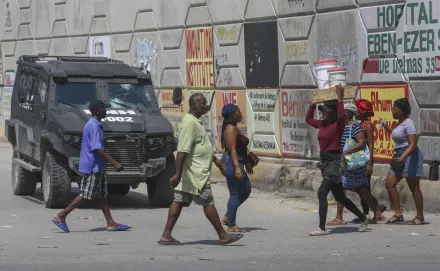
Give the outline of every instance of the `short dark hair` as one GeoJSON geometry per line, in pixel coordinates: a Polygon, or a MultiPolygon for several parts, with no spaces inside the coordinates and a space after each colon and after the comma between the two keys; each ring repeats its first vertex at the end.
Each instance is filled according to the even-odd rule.
{"type": "Polygon", "coordinates": [[[189,106],[191,107],[195,105],[196,103],[197,98],[201,96],[205,97],[204,96],[202,93],[198,92],[199,93],[195,93],[190,96],[189,101],[189,106]]]}

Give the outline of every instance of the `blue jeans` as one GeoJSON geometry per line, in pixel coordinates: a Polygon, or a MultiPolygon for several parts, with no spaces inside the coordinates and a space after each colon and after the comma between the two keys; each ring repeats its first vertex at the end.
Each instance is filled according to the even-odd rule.
{"type": "Polygon", "coordinates": [[[236,226],[236,217],[237,211],[239,206],[245,202],[248,198],[251,192],[251,184],[247,174],[244,169],[244,157],[238,157],[240,167],[242,171],[242,175],[243,177],[241,181],[238,181],[235,176],[235,171],[231,156],[226,152],[222,155],[221,161],[226,165],[226,170],[225,175],[230,195],[227,206],[227,211],[225,215],[228,219],[228,226],[236,226]]]}

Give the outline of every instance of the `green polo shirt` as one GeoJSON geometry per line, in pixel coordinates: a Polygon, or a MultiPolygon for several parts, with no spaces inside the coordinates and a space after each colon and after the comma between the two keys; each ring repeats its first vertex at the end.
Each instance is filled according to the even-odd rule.
{"type": "Polygon", "coordinates": [[[177,151],[179,152],[186,153],[183,165],[183,169],[181,181],[175,190],[185,192],[196,195],[199,195],[200,190],[202,189],[204,185],[210,182],[210,176],[213,159],[213,154],[214,152],[213,147],[205,130],[202,121],[191,114],[186,114],[181,123],[178,139],[178,146],[177,151]]]}

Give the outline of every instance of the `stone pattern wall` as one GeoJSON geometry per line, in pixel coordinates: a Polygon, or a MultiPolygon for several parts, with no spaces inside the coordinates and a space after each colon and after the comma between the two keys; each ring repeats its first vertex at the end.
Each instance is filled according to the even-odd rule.
{"type": "MultiPolygon", "coordinates": [[[[347,83],[360,85],[359,97],[369,99],[374,103],[377,114],[373,120],[377,125],[378,117],[384,117],[391,122],[389,111],[393,100],[405,96],[410,99],[413,109],[411,117],[416,123],[421,135],[419,143],[427,161],[440,159],[440,17],[440,1],[431,0],[194,0],[0,0],[0,48],[3,72],[14,71],[18,57],[23,54],[86,55],[101,53],[134,65],[141,65],[142,60],[147,60],[161,105],[171,102],[171,89],[178,86],[185,89],[184,103],[192,92],[203,92],[212,104],[212,109],[204,118],[205,126],[216,148],[221,151],[218,136],[221,125],[221,109],[224,104],[233,103],[239,105],[245,117],[239,125],[241,130],[251,138],[250,148],[263,156],[310,159],[318,157],[319,151],[315,130],[304,123],[305,114],[311,100],[311,90],[318,85],[313,70],[313,62],[318,59],[337,58],[339,65],[348,67],[347,83]]],[[[379,157],[385,161],[389,158],[392,147],[390,136],[377,129],[375,134],[379,157]]],[[[178,124],[188,108],[185,103],[180,109],[164,111],[178,133],[178,124]]]]}

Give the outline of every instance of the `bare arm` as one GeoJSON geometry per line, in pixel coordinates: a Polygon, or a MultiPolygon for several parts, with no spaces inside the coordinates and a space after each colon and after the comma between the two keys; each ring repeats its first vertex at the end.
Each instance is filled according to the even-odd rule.
{"type": "Polygon", "coordinates": [[[355,138],[357,143],[352,147],[345,151],[344,154],[345,155],[357,152],[358,151],[363,149],[366,145],[366,141],[365,134],[361,132],[355,136],[355,138]]]}
{"type": "Polygon", "coordinates": [[[370,153],[370,157],[368,163],[369,165],[373,165],[374,159],[374,129],[372,124],[370,123],[368,124],[367,124],[364,130],[365,133],[367,138],[367,143],[370,153]]]}
{"type": "Polygon", "coordinates": [[[400,157],[400,159],[404,160],[405,159],[414,151],[417,146],[417,135],[413,134],[414,135],[408,135],[408,141],[409,145],[407,149],[405,151],[400,157]]]}
{"type": "Polygon", "coordinates": [[[321,121],[314,119],[314,112],[316,108],[316,106],[315,104],[311,104],[309,107],[306,117],[306,122],[311,126],[318,129],[321,121]]]}
{"type": "Polygon", "coordinates": [[[181,179],[183,170],[183,166],[186,155],[186,153],[182,152],[177,152],[176,159],[176,174],[175,174],[179,180],[181,179]]]}
{"type": "Polygon", "coordinates": [[[340,86],[337,86],[337,95],[338,99],[337,108],[337,123],[338,131],[344,132],[343,131],[345,127],[345,113],[343,100],[344,94],[344,88],[340,86]]]}
{"type": "Polygon", "coordinates": [[[102,149],[98,149],[93,151],[95,152],[95,153],[99,155],[105,160],[112,164],[113,165],[117,162],[107,153],[102,149]]]}
{"type": "Polygon", "coordinates": [[[238,133],[236,126],[228,125],[225,130],[225,146],[226,150],[231,156],[233,164],[235,169],[239,169],[238,155],[236,149],[236,144],[238,133]]]}
{"type": "Polygon", "coordinates": [[[392,128],[388,126],[387,122],[385,121],[383,121],[383,127],[387,132],[391,134],[392,132],[392,128]]]}

